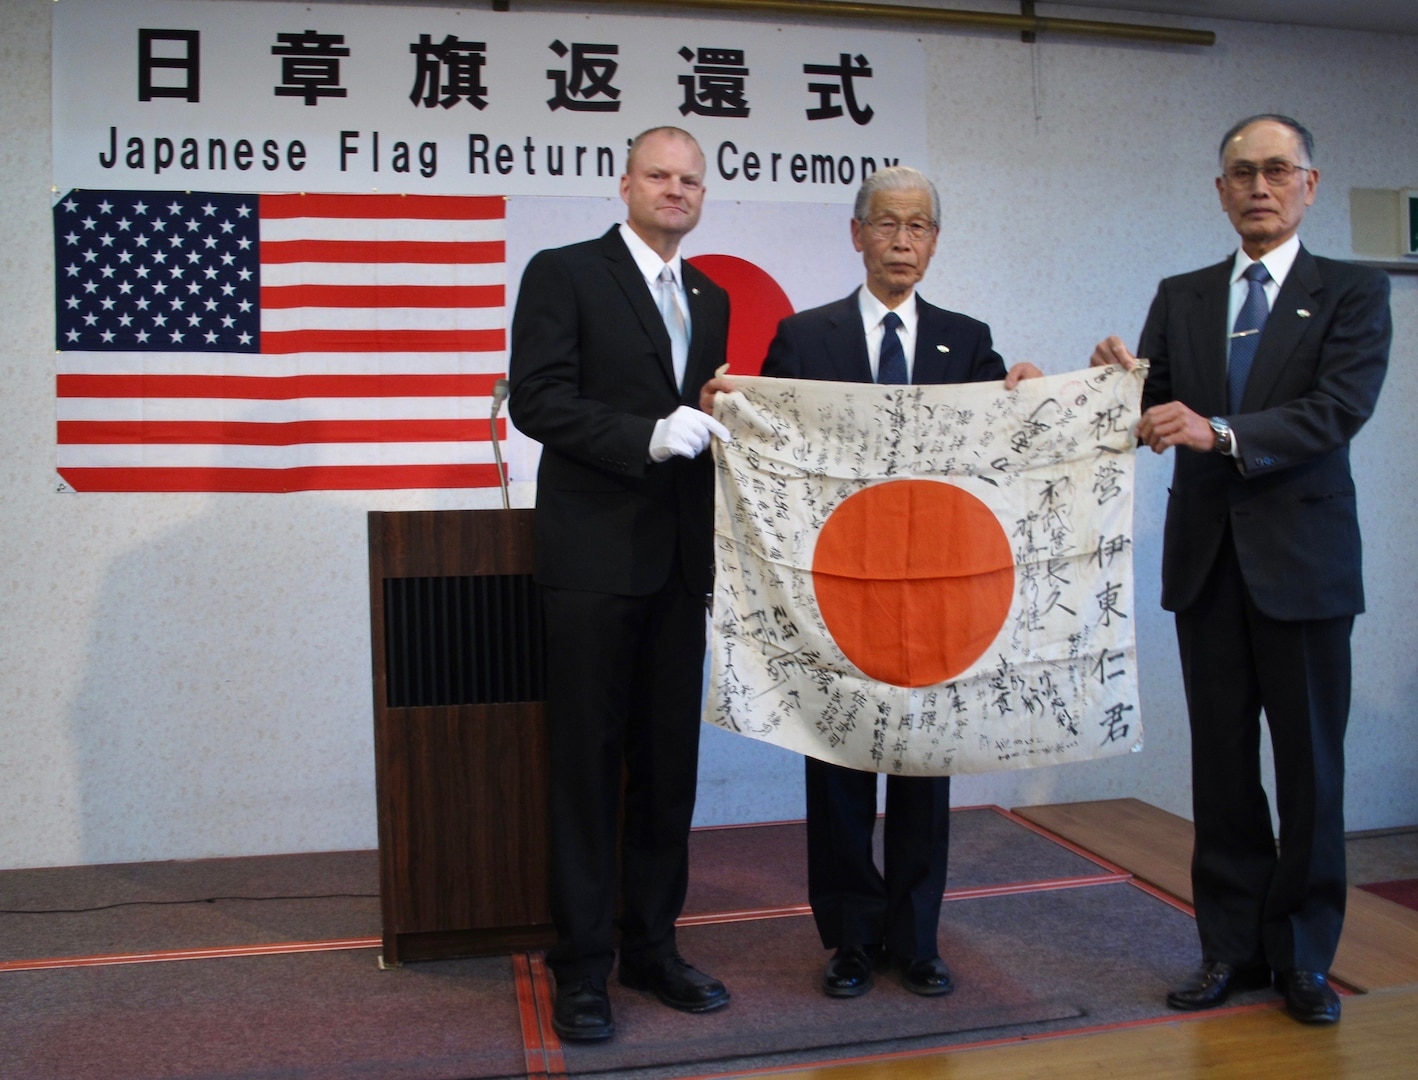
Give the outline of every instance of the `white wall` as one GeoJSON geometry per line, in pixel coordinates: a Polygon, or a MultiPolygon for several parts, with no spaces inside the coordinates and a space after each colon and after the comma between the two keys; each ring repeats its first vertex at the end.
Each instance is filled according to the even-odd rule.
{"type": "MultiPolygon", "coordinates": [[[[49,218],[49,0],[0,0],[0,180],[8,202],[0,221],[0,524],[0,868],[365,847],[375,845],[365,523],[366,510],[492,506],[488,492],[275,495],[66,495],[55,492],[52,261],[49,218]]],[[[1303,119],[1317,135],[1323,182],[1302,234],[1316,252],[1349,255],[1348,189],[1418,186],[1418,59],[1415,39],[1216,21],[1219,44],[1207,49],[1047,40],[1031,47],[1006,34],[925,32],[931,100],[925,164],[942,190],[946,222],[939,253],[922,290],[931,299],[990,321],[1006,360],[1032,359],[1051,372],[1082,366],[1095,340],[1112,331],[1135,340],[1158,277],[1219,260],[1234,244],[1213,192],[1215,142],[1231,121],[1253,111],[1282,110],[1303,119]]],[[[1413,554],[1418,442],[1406,421],[1418,404],[1418,275],[1394,276],[1394,356],[1380,408],[1353,450],[1365,533],[1370,610],[1355,630],[1356,689],[1349,741],[1349,828],[1418,823],[1418,747],[1409,721],[1418,691],[1413,554]]],[[[1137,623],[1147,749],[1124,760],[958,779],[955,803],[1004,805],[1132,796],[1187,814],[1189,791],[1185,719],[1170,619],[1157,608],[1161,521],[1170,460],[1140,457],[1136,529],[1137,623]]],[[[705,728],[699,823],[800,817],[801,771],[795,756],[705,728]]],[[[1186,24],[1185,20],[1069,10],[1063,15],[1186,24]]]]}

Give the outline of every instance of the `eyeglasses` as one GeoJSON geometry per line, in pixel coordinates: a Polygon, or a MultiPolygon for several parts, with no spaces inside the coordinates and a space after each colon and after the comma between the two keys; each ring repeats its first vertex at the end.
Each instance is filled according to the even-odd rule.
{"type": "Polygon", "coordinates": [[[900,231],[904,231],[911,241],[920,242],[933,235],[938,227],[935,222],[922,221],[900,222],[893,219],[885,218],[874,221],[861,222],[862,226],[874,237],[879,240],[890,240],[895,238],[900,231]]]}
{"type": "Polygon", "coordinates": [[[1252,186],[1258,174],[1263,176],[1270,187],[1282,187],[1288,185],[1298,172],[1310,171],[1310,167],[1300,166],[1283,159],[1275,159],[1259,165],[1247,162],[1238,162],[1227,167],[1224,172],[1225,179],[1231,188],[1244,189],[1252,186]]]}

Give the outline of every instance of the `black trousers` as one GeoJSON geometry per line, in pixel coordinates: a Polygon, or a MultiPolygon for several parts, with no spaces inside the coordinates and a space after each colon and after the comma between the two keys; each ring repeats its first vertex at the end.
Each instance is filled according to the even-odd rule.
{"type": "Polygon", "coordinates": [[[688,593],[677,571],[658,593],[643,597],[543,588],[547,633],[550,818],[550,902],[558,939],[547,960],[558,980],[608,976],[615,958],[614,930],[618,883],[622,959],[648,959],[675,951],[674,924],[683,907],[687,884],[687,844],[695,800],[706,621],[704,597],[688,593]]]}
{"type": "Polygon", "coordinates": [[[877,815],[878,774],[846,768],[806,757],[809,899],[822,943],[826,948],[881,946],[904,960],[928,959],[937,955],[937,932],[947,872],[949,829],[949,778],[887,776],[885,820],[883,838],[884,869],[878,869],[873,858],[873,833],[877,815]]]}
{"type": "Polygon", "coordinates": [[[1229,536],[1196,603],[1175,617],[1190,720],[1195,834],[1192,875],[1198,927],[1204,959],[1238,965],[1267,964],[1274,970],[1328,971],[1343,924],[1346,889],[1343,806],[1344,738],[1350,704],[1352,616],[1312,621],[1277,621],[1266,616],[1251,602],[1229,536]],[[1274,754],[1279,843],[1277,848],[1269,805],[1261,780],[1259,717],[1264,710],[1274,754]]]}

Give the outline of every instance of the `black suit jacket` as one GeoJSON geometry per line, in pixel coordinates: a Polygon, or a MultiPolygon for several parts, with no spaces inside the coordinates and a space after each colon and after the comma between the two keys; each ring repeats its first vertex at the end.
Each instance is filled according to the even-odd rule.
{"type": "MultiPolygon", "coordinates": [[[[852,382],[873,382],[859,305],[856,291],[844,299],[788,317],[781,321],[761,371],[764,376],[852,382]]],[[[918,321],[911,382],[918,384],[956,383],[1001,380],[1006,373],[1002,359],[994,350],[988,325],[962,314],[935,307],[916,296],[918,321]]]]}
{"type": "Polygon", "coordinates": [[[697,408],[699,389],[725,359],[729,305],[727,294],[686,261],[682,264],[691,322],[691,338],[683,392],[674,383],[670,341],[655,300],[616,227],[598,239],[536,254],[524,272],[512,324],[509,412],[518,429],[543,444],[537,487],[536,579],[544,585],[628,595],[649,595],[665,584],[677,548],[687,585],[694,592],[707,593],[712,585],[712,461],[707,452],[692,460],[675,457],[664,463],[650,463],[647,451],[655,423],[683,403],[697,408]]]}
{"type": "Polygon", "coordinates": [[[1162,605],[1170,611],[1186,610],[1196,598],[1229,527],[1247,587],[1261,612],[1280,620],[1320,619],[1360,613],[1364,608],[1360,540],[1348,444],[1373,411],[1385,374],[1391,330],[1388,278],[1381,271],[1314,256],[1302,247],[1271,308],[1239,412],[1227,415],[1228,295],[1233,260],[1162,281],[1149,312],[1137,353],[1151,361],[1142,407],[1177,400],[1204,416],[1225,416],[1233,428],[1242,458],[1177,450],[1164,534],[1162,605]]]}

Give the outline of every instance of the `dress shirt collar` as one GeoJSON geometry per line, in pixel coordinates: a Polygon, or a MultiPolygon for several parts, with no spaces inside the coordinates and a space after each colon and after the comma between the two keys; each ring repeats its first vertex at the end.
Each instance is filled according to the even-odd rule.
{"type": "Polygon", "coordinates": [[[665,260],[656,252],[625,223],[619,225],[620,232],[636,264],[654,291],[654,284],[659,277],[664,266],[670,266],[678,287],[683,290],[684,286],[682,276],[681,255],[678,248],[669,260],[665,260]]]}
{"type": "Polygon", "coordinates": [[[1267,293],[1272,299],[1290,271],[1300,249],[1300,241],[1297,235],[1292,235],[1289,239],[1257,260],[1251,259],[1243,249],[1237,249],[1230,279],[1233,285],[1242,282],[1242,276],[1247,268],[1256,261],[1263,263],[1275,286],[1274,293],[1267,284],[1267,293]]]}
{"type": "Polygon", "coordinates": [[[908,335],[914,340],[917,322],[916,294],[914,290],[895,308],[889,308],[884,304],[864,285],[858,291],[859,307],[864,327],[868,332],[880,329],[881,321],[889,311],[895,311],[902,321],[902,327],[897,335],[908,335]]]}
{"type": "Polygon", "coordinates": [[[887,308],[865,285],[858,291],[858,307],[866,340],[869,366],[872,380],[876,381],[879,375],[880,352],[884,331],[882,321],[887,313],[894,310],[903,323],[896,333],[905,357],[908,382],[915,378],[914,364],[918,315],[915,289],[894,309],[887,308]]]}

